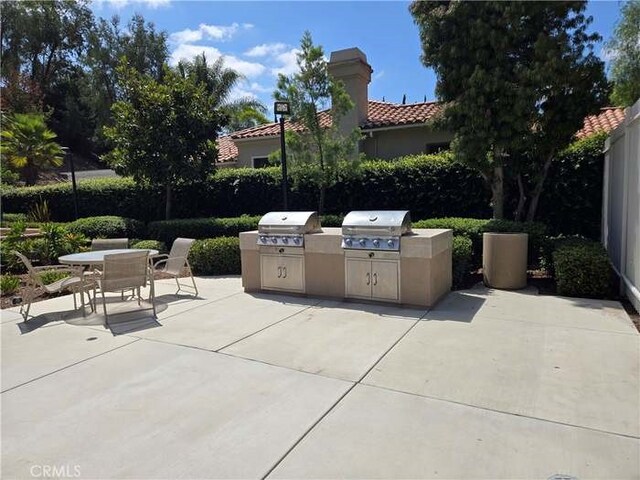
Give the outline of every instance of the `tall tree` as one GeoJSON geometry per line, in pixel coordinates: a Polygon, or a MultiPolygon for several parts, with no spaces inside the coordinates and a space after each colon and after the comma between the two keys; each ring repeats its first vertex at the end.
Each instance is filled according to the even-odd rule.
{"type": "Polygon", "coordinates": [[[118,71],[123,86],[123,99],[113,104],[114,125],[105,128],[105,134],[115,147],[104,159],[120,174],[133,176],[137,182],[163,186],[166,194],[165,219],[171,218],[173,189],[176,185],[203,180],[212,171],[217,154],[215,144],[218,132],[224,124],[224,116],[214,108],[214,100],[203,86],[188,78],[183,78],[165,66],[162,83],[127,66],[123,62],[118,71]]]}
{"type": "Polygon", "coordinates": [[[410,9],[419,27],[423,50],[422,60],[425,66],[434,68],[438,79],[435,92],[446,105],[440,124],[454,133],[452,148],[461,160],[479,171],[491,189],[494,218],[504,218],[504,189],[505,167],[512,167],[518,174],[520,197],[516,218],[521,218],[529,200],[528,219],[533,219],[551,161],[557,153],[569,144],[573,135],[581,126],[585,116],[596,111],[603,103],[607,88],[602,62],[593,54],[593,44],[600,36],[586,33],[591,20],[583,15],[587,3],[580,1],[556,2],[491,2],[417,1],[411,4],[410,9]],[[521,160],[524,151],[528,153],[526,166],[521,160]],[[527,193],[526,180],[532,183],[531,192],[527,193]]]}
{"type": "Polygon", "coordinates": [[[223,57],[219,57],[213,63],[209,63],[204,52],[190,61],[180,61],[176,69],[182,77],[189,78],[205,86],[206,90],[212,95],[215,107],[228,117],[228,124],[225,131],[233,131],[269,122],[266,116],[266,107],[258,100],[252,97],[231,98],[234,90],[244,78],[242,74],[232,69],[225,67],[223,57]]]}
{"type": "Polygon", "coordinates": [[[23,177],[27,185],[35,185],[39,172],[44,169],[61,166],[63,162],[63,152],[61,148],[55,141],[56,134],[48,129],[42,114],[22,114],[18,113],[2,119],[4,124],[1,134],[2,142],[0,149],[3,167],[18,170],[23,177]]]}
{"type": "Polygon", "coordinates": [[[289,101],[291,106],[291,120],[304,128],[300,131],[288,130],[285,136],[288,156],[292,161],[292,176],[303,173],[314,175],[319,189],[318,211],[323,214],[326,189],[336,182],[340,165],[354,165],[354,162],[344,161],[352,158],[361,135],[358,127],[345,136],[340,130],[340,123],[343,117],[354,105],[342,82],[333,78],[329,73],[323,47],[314,45],[311,35],[307,30],[302,37],[297,60],[298,71],[290,76],[279,74],[278,78],[277,89],[274,93],[276,100],[289,101]]]}
{"type": "Polygon", "coordinates": [[[92,93],[87,99],[95,114],[96,131],[94,140],[100,150],[104,149],[103,126],[109,124],[111,117],[111,105],[122,97],[122,92],[117,73],[117,68],[122,57],[126,57],[129,65],[142,74],[149,75],[159,81],[163,74],[163,66],[168,57],[167,36],[165,32],[158,32],[152,22],[145,22],[141,15],[135,14],[125,28],[121,28],[120,17],[114,16],[109,20],[99,19],[94,30],[88,36],[89,47],[83,61],[89,72],[89,81],[92,93]]]}
{"type": "Polygon", "coordinates": [[[621,11],[621,19],[617,24],[613,35],[606,45],[611,57],[611,78],[614,85],[610,100],[616,105],[623,106],[630,106],[640,98],[640,0],[630,0],[623,4],[621,11]]]}

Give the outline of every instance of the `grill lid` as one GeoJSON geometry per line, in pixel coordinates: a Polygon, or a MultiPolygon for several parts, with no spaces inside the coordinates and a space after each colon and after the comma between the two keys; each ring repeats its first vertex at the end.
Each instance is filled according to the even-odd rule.
{"type": "Polygon", "coordinates": [[[270,212],[264,215],[260,220],[258,226],[259,233],[264,234],[304,234],[321,232],[320,221],[317,212],[310,211],[300,212],[291,211],[289,212],[270,212]]]}
{"type": "Polygon", "coordinates": [[[390,236],[400,236],[411,232],[411,221],[409,211],[387,211],[382,210],[378,211],[352,211],[345,217],[342,226],[342,234],[347,235],[390,236]]]}

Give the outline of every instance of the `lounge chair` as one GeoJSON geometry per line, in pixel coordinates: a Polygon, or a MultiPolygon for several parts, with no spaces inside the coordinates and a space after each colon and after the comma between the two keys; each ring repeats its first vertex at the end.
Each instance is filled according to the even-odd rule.
{"type": "Polygon", "coordinates": [[[91,243],[91,251],[106,250],[123,249],[127,249],[129,241],[128,238],[116,238],[112,239],[93,239],[91,243]]]}
{"type": "MultiPolygon", "coordinates": [[[[151,308],[154,318],[156,317],[154,282],[147,251],[136,251],[124,253],[107,255],[104,256],[104,263],[102,271],[95,271],[95,275],[97,286],[101,293],[103,304],[103,309],[107,326],[109,317],[107,311],[105,292],[122,292],[126,290],[132,290],[140,306],[141,302],[141,288],[146,287],[148,281],[150,284],[150,294],[151,308]]],[[[132,313],[130,311],[111,315],[116,315],[124,313],[132,313]]],[[[97,297],[94,292],[94,299],[97,297]]]]}
{"type": "MultiPolygon", "coordinates": [[[[81,269],[76,268],[64,265],[50,265],[37,267],[33,267],[29,259],[19,252],[13,251],[12,253],[18,257],[26,267],[28,273],[27,288],[21,305],[20,312],[26,322],[27,321],[31,304],[33,300],[37,297],[37,289],[41,288],[48,294],[59,293],[65,290],[69,290],[73,293],[74,309],[77,309],[76,293],[80,293],[83,312],[83,317],[85,314],[84,305],[84,291],[89,295],[89,290],[94,287],[92,280],[83,277],[81,269]],[[41,272],[53,270],[60,272],[68,273],[68,276],[49,284],[44,284],[40,276],[41,272]]],[[[89,305],[91,306],[90,296],[89,298],[89,305]]]]}
{"type": "Polygon", "coordinates": [[[198,290],[188,259],[188,255],[191,247],[195,240],[184,238],[177,238],[173,244],[170,253],[158,255],[153,257],[154,264],[154,268],[158,268],[159,265],[163,266],[158,270],[165,274],[172,276],[175,280],[178,287],[176,294],[183,288],[193,288],[195,292],[195,296],[198,296],[198,290]],[[187,274],[190,276],[193,286],[178,282],[185,269],[187,274]]]}

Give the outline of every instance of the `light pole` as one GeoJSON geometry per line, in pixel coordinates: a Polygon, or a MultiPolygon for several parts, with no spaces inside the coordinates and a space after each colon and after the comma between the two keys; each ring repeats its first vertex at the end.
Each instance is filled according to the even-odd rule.
{"type": "Polygon", "coordinates": [[[280,115],[279,121],[280,129],[281,158],[282,176],[283,206],[283,210],[288,210],[288,200],[287,196],[288,192],[288,181],[286,157],[285,126],[285,115],[290,115],[290,106],[289,102],[279,101],[274,103],[274,114],[280,115]]]}
{"type": "Polygon", "coordinates": [[[69,161],[72,183],[73,199],[75,218],[77,221],[78,217],[78,212],[77,191],[77,187],[75,173],[75,167],[73,157],[73,155],[68,147],[61,147],[64,152],[65,156],[69,161]]]}

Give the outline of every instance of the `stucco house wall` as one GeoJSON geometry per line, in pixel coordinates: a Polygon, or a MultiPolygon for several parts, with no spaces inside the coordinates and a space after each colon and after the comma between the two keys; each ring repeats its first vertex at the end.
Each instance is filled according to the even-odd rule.
{"type": "Polygon", "coordinates": [[[435,131],[428,127],[424,126],[412,126],[410,127],[400,127],[368,132],[365,132],[366,137],[363,143],[363,153],[370,158],[391,159],[407,155],[425,153],[428,145],[447,143],[452,140],[453,135],[447,132],[435,131]]]}
{"type": "Polygon", "coordinates": [[[262,157],[267,156],[271,153],[280,149],[280,141],[279,137],[267,137],[265,138],[239,139],[235,141],[238,150],[237,167],[253,167],[253,157],[262,157]]]}

